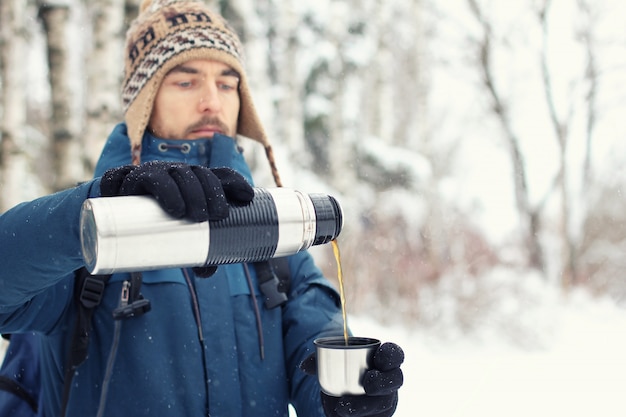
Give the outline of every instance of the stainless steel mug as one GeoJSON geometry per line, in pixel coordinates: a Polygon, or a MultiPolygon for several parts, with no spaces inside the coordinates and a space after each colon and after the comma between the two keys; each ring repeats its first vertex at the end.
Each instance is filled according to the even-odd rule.
{"type": "Polygon", "coordinates": [[[318,378],[323,392],[331,396],[339,397],[345,395],[361,395],[365,394],[362,382],[366,371],[371,368],[371,361],[374,353],[380,345],[379,339],[360,337],[348,337],[348,344],[343,336],[336,337],[326,337],[313,340],[316,348],[318,378]]]}
{"type": "Polygon", "coordinates": [[[222,220],[198,223],[182,219],[175,219],[166,213],[153,198],[145,196],[111,197],[87,199],[83,205],[80,222],[82,252],[86,267],[92,274],[107,274],[116,272],[143,271],[157,269],[261,261],[276,257],[294,254],[311,246],[329,242],[339,236],[343,223],[343,213],[338,203],[333,197],[322,194],[306,194],[287,188],[256,189],[252,202],[245,206],[231,206],[228,218],[222,220]]]}

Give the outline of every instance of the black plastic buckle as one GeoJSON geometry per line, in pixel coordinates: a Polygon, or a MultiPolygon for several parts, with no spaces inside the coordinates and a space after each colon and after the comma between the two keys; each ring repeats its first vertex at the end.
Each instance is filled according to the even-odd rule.
{"type": "Polygon", "coordinates": [[[104,292],[105,287],[105,283],[103,280],[99,279],[90,276],[84,279],[83,286],[81,290],[79,299],[81,303],[85,308],[89,309],[94,308],[99,305],[102,299],[104,292]]]}
{"type": "Polygon", "coordinates": [[[271,279],[260,284],[261,291],[265,297],[265,306],[270,309],[280,306],[285,303],[288,299],[287,294],[281,290],[281,284],[278,278],[275,274],[273,274],[271,279]]]}

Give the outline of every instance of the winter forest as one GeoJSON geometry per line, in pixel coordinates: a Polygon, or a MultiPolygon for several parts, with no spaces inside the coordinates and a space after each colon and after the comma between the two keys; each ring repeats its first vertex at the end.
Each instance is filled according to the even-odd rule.
{"type": "MultiPolygon", "coordinates": [[[[346,219],[340,242],[349,313],[444,332],[478,333],[487,320],[513,344],[533,347],[537,341],[519,316],[539,300],[541,291],[564,297],[579,290],[593,298],[608,299],[620,308],[626,307],[626,213],[624,201],[626,154],[626,54],[625,7],[619,0],[308,0],[208,0],[234,25],[244,42],[247,68],[254,98],[277,154],[279,171],[287,188],[332,194],[342,203],[346,219]]],[[[140,0],[2,0],[0,8],[0,210],[89,178],[101,148],[113,125],[123,119],[120,101],[124,37],[128,23],[136,15],[140,0]]],[[[262,149],[248,142],[245,154],[254,167],[258,186],[272,186],[262,149]]],[[[318,247],[313,251],[331,280],[337,273],[330,248],[318,247]]]]}

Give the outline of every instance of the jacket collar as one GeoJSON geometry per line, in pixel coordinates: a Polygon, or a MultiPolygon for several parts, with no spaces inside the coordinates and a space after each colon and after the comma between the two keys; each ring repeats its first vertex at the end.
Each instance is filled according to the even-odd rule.
{"type": "MultiPolygon", "coordinates": [[[[206,166],[210,168],[223,167],[229,167],[234,169],[244,176],[253,185],[250,169],[243,157],[242,150],[233,138],[223,135],[216,135],[212,138],[191,140],[181,140],[161,139],[146,131],[143,138],[142,145],[141,161],[163,160],[193,164],[206,166]]],[[[101,176],[106,170],[131,163],[130,141],[127,134],[127,128],[125,123],[120,123],[114,128],[105,145],[95,170],[94,176],[101,176]]]]}

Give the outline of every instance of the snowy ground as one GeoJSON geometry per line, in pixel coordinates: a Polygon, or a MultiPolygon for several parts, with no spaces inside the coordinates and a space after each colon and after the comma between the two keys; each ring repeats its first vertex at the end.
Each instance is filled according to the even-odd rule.
{"type": "Polygon", "coordinates": [[[543,340],[545,345],[539,349],[523,350],[499,339],[494,335],[491,340],[479,342],[464,340],[442,341],[416,330],[404,327],[381,326],[369,319],[351,318],[351,326],[356,334],[373,336],[400,344],[406,351],[405,384],[400,393],[400,402],[396,417],[414,417],[418,416],[437,417],[476,416],[484,417],[603,416],[626,416],[626,402],[623,395],[626,390],[626,311],[618,309],[610,303],[586,302],[579,300],[575,304],[567,303],[553,306],[552,317],[545,317],[558,325],[543,340]]]}
{"type": "Polygon", "coordinates": [[[401,391],[397,417],[503,417],[553,417],[557,416],[578,417],[622,417],[626,415],[626,403],[623,396],[626,389],[626,311],[618,308],[609,302],[592,301],[584,296],[569,298],[543,309],[542,323],[537,326],[543,333],[539,347],[517,347],[492,332],[488,338],[477,339],[462,336],[444,339],[420,328],[403,325],[394,326],[382,325],[367,317],[349,317],[350,324],[355,334],[375,337],[400,344],[406,352],[406,362],[403,367],[406,382],[401,391]]]}

